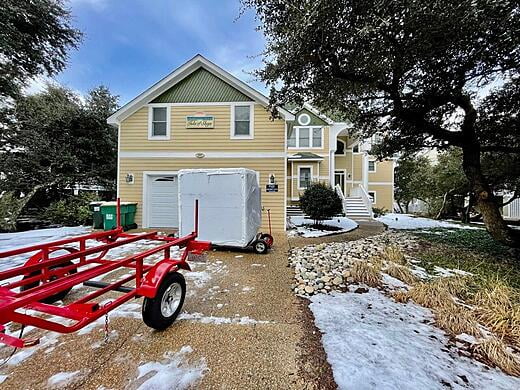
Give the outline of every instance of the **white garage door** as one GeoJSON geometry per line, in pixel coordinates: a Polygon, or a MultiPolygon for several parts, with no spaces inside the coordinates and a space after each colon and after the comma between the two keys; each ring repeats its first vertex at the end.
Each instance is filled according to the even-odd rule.
{"type": "Polygon", "coordinates": [[[150,181],[149,212],[149,227],[178,227],[178,181],[176,176],[151,176],[150,181]]]}

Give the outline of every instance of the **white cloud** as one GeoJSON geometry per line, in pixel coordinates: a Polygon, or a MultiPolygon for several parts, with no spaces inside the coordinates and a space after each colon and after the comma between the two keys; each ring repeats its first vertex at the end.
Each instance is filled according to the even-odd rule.
{"type": "Polygon", "coordinates": [[[77,5],[79,5],[83,4],[91,7],[99,11],[105,9],[107,5],[108,1],[109,0],[70,0],[71,5],[79,4],[77,5]]]}

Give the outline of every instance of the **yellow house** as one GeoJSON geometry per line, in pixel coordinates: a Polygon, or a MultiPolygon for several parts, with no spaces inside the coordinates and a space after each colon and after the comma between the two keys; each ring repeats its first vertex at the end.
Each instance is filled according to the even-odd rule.
{"type": "MultiPolygon", "coordinates": [[[[268,109],[268,98],[202,56],[197,55],[129,102],[108,118],[108,123],[118,127],[118,169],[117,186],[118,196],[124,200],[138,203],[136,223],[144,228],[167,227],[178,227],[177,194],[177,171],[188,168],[220,168],[243,167],[256,171],[262,192],[262,207],[271,211],[273,231],[285,231],[288,205],[297,203],[299,194],[313,181],[317,180],[338,185],[337,190],[341,189],[347,214],[349,202],[361,202],[370,217],[371,205],[369,196],[373,197],[375,206],[391,209],[393,202],[393,162],[372,162],[366,152],[366,145],[348,137],[350,125],[331,121],[307,105],[296,113],[279,106],[277,119],[272,119],[268,109]],[[338,144],[343,148],[336,151],[338,144]]],[[[267,219],[264,213],[263,224],[267,226],[267,219]]],[[[355,203],[351,211],[359,207],[355,203]]]]}

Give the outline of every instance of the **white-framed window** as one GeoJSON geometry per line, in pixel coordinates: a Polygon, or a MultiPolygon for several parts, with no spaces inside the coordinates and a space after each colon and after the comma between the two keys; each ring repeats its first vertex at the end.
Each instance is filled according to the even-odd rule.
{"type": "Polygon", "coordinates": [[[298,126],[294,127],[289,137],[288,133],[288,148],[302,149],[323,148],[323,127],[316,127],[298,126]]]}
{"type": "Polygon", "coordinates": [[[170,106],[152,105],[154,106],[149,106],[148,125],[148,140],[170,140],[170,129],[171,111],[170,106]]]}
{"type": "Polygon", "coordinates": [[[254,139],[254,105],[251,103],[237,103],[232,105],[231,106],[231,128],[230,130],[232,139],[254,139]]]}
{"type": "Polygon", "coordinates": [[[298,118],[298,123],[303,126],[306,126],[310,124],[311,120],[310,116],[306,113],[302,113],[298,118]]]}
{"type": "Polygon", "coordinates": [[[345,155],[346,153],[346,142],[339,139],[337,139],[337,143],[335,153],[335,155],[345,155]]]}
{"type": "Polygon", "coordinates": [[[370,198],[372,202],[372,204],[376,204],[376,191],[368,191],[368,195],[370,198]]]}
{"type": "Polygon", "coordinates": [[[312,181],[312,166],[299,166],[298,169],[298,189],[302,190],[307,189],[310,185],[312,181]]]}
{"type": "Polygon", "coordinates": [[[355,153],[359,153],[359,143],[355,144],[352,148],[352,152],[355,153]]]}
{"type": "Polygon", "coordinates": [[[376,161],[374,160],[369,160],[368,163],[368,172],[376,172],[376,161]]]}

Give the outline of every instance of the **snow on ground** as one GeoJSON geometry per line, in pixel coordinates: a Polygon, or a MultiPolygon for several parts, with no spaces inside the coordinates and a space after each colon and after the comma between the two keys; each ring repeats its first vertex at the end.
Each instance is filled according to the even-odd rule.
{"type": "Polygon", "coordinates": [[[206,324],[231,324],[240,325],[263,324],[267,324],[271,321],[260,320],[256,320],[246,316],[241,317],[237,314],[234,318],[226,317],[206,316],[201,313],[188,313],[184,312],[179,315],[178,320],[188,320],[200,322],[206,324]]]}
{"type": "MultiPolygon", "coordinates": [[[[10,233],[0,233],[0,252],[6,251],[28,246],[62,239],[77,235],[85,234],[92,230],[88,227],[84,226],[79,226],[75,227],[68,227],[44,229],[34,230],[22,232],[10,233]]],[[[0,271],[22,265],[27,260],[30,255],[24,253],[23,255],[0,259],[0,271]]]]}
{"type": "Polygon", "coordinates": [[[358,224],[354,221],[348,218],[344,217],[337,217],[323,221],[323,224],[334,227],[339,228],[339,230],[332,231],[328,230],[321,230],[315,229],[304,225],[311,225],[315,222],[311,219],[301,216],[290,216],[290,222],[295,228],[294,232],[298,235],[308,238],[311,237],[319,237],[341,233],[344,233],[352,230],[358,227],[358,224]]]}
{"type": "Polygon", "coordinates": [[[455,348],[447,346],[447,338],[443,332],[432,325],[433,317],[430,311],[413,303],[401,304],[394,301],[375,289],[369,289],[368,293],[361,294],[351,293],[336,293],[329,295],[322,294],[311,297],[310,308],[314,314],[316,325],[323,334],[322,339],[327,358],[332,367],[334,378],[340,389],[424,389],[508,389],[520,388],[520,378],[511,377],[494,368],[490,368],[477,361],[459,355],[455,348]]]}
{"type": "Polygon", "coordinates": [[[164,360],[160,362],[148,362],[138,367],[138,376],[136,380],[141,383],[137,390],[156,390],[181,389],[195,388],[198,383],[208,370],[205,360],[201,359],[194,363],[189,364],[187,361],[187,355],[191,354],[194,350],[189,346],[183,346],[180,351],[175,353],[167,352],[164,355],[164,360]]]}
{"type": "Polygon", "coordinates": [[[52,376],[48,379],[48,385],[51,387],[60,386],[65,386],[76,380],[78,378],[74,378],[80,373],[79,369],[78,371],[70,372],[61,372],[56,374],[52,376]]]}
{"type": "Polygon", "coordinates": [[[449,222],[430,219],[428,218],[418,217],[408,214],[389,213],[375,219],[387,225],[392,229],[410,229],[433,228],[451,228],[474,229],[480,229],[477,227],[449,222]]]}

